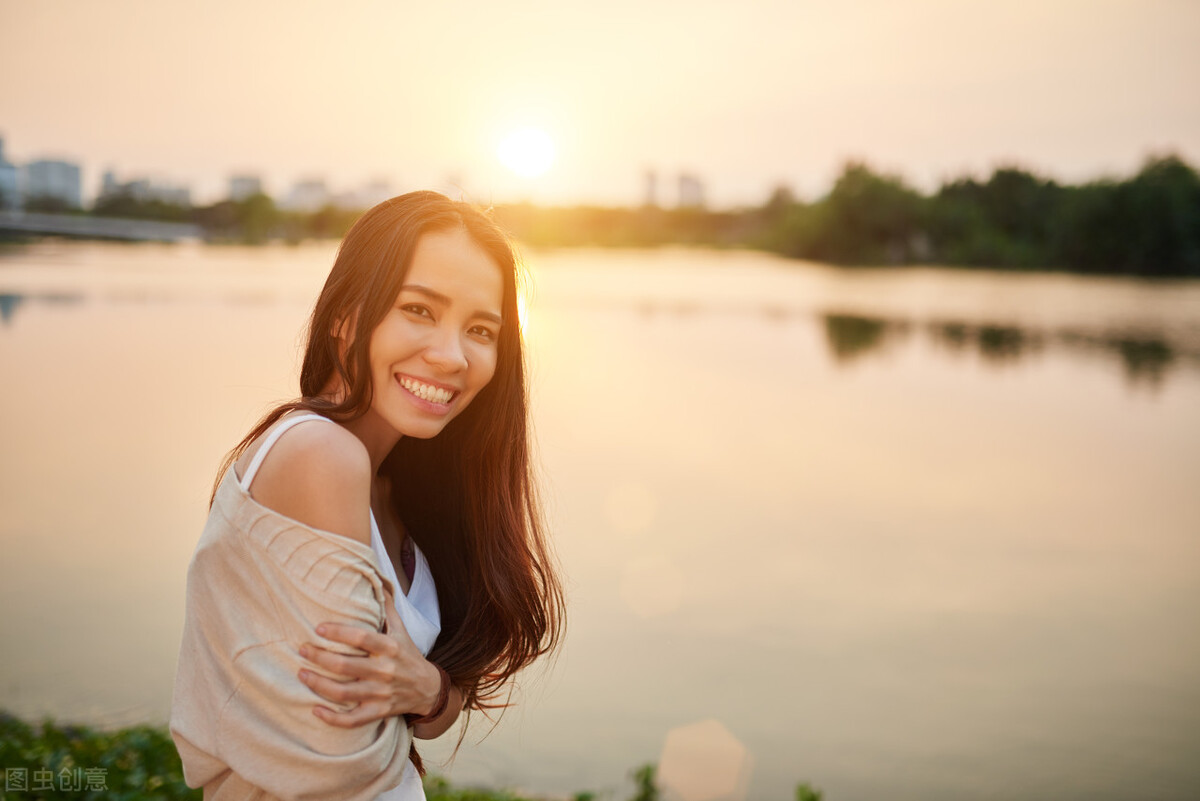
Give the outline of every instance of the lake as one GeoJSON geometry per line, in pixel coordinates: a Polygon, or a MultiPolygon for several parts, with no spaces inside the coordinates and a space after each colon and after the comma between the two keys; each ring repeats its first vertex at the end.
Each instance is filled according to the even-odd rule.
{"type": "MultiPolygon", "coordinates": [[[[556,662],[526,675],[496,730],[479,717],[453,764],[437,768],[456,738],[423,747],[428,762],[453,780],[563,795],[582,790],[624,800],[633,768],[651,761],[686,796],[690,785],[731,797],[786,799],[805,780],[836,801],[864,799],[1187,799],[1200,789],[1200,283],[939,269],[840,269],[749,252],[669,250],[529,252],[525,317],[537,438],[548,514],[569,597],[567,640],[556,662]]],[[[220,458],[272,404],[295,393],[303,324],[335,254],[333,243],[259,248],[47,242],[0,250],[0,554],[0,709],[110,725],[166,721],[182,625],[185,574],[220,458]]]]}

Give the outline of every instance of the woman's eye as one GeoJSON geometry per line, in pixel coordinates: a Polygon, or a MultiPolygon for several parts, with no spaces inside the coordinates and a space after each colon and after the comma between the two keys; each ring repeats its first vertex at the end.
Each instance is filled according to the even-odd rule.
{"type": "Polygon", "coordinates": [[[495,339],[495,333],[490,329],[483,326],[474,326],[469,329],[468,333],[490,341],[495,339]]]}
{"type": "Polygon", "coordinates": [[[422,317],[432,317],[431,313],[427,307],[417,304],[405,304],[400,307],[402,311],[422,317]]]}

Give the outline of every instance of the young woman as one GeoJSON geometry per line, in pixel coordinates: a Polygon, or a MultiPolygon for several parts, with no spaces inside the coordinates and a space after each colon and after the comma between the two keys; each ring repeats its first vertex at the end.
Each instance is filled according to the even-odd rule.
{"type": "Polygon", "coordinates": [[[209,519],[189,568],[186,615],[170,724],[189,786],[205,788],[205,798],[420,799],[423,767],[410,741],[440,736],[465,711],[504,707],[501,697],[514,674],[557,645],[562,631],[563,596],[545,541],[530,467],[525,376],[518,320],[515,258],[506,237],[482,211],[428,191],[396,197],[368,211],[347,234],[311,318],[298,398],[275,409],[229,454],[214,491],[209,519]]]}

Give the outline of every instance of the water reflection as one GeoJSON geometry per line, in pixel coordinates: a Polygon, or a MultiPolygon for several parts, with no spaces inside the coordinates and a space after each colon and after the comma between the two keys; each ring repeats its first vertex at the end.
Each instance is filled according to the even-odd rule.
{"type": "MultiPolygon", "coordinates": [[[[987,365],[1005,367],[1052,349],[1077,355],[1099,355],[1115,361],[1129,386],[1159,391],[1170,374],[1182,368],[1200,369],[1200,346],[1173,342],[1164,335],[1153,332],[1058,330],[1048,331],[1014,325],[981,324],[958,320],[935,320],[919,323],[909,319],[841,312],[817,312],[831,358],[840,367],[858,363],[866,357],[883,355],[912,340],[919,331],[942,352],[954,355],[976,354],[987,365]]],[[[746,312],[776,323],[798,318],[812,318],[812,311],[773,304],[740,308],[683,301],[662,303],[644,299],[633,306],[641,316],[687,316],[746,312]]],[[[83,292],[50,291],[33,293],[10,292],[0,293],[0,324],[9,327],[25,303],[72,304],[85,301],[83,292]]],[[[189,301],[185,293],[146,290],[110,292],[100,298],[108,302],[156,304],[189,301]]],[[[269,305],[280,300],[275,292],[242,288],[221,293],[218,300],[232,307],[269,305]]],[[[592,301],[580,304],[589,307],[623,305],[592,301]]]]}
{"type": "Polygon", "coordinates": [[[0,294],[0,321],[4,324],[9,324],[17,308],[24,300],[24,296],[13,294],[0,294]]]}
{"type": "Polygon", "coordinates": [[[83,298],[81,293],[51,292],[49,293],[26,294],[20,293],[0,293],[0,323],[7,326],[11,324],[18,308],[28,301],[40,302],[51,304],[70,304],[82,302],[83,298]]]}
{"type": "MultiPolygon", "coordinates": [[[[572,588],[568,646],[555,670],[522,681],[515,714],[451,767],[453,782],[536,787],[560,797],[590,786],[609,799],[630,797],[608,783],[641,761],[659,757],[663,778],[703,776],[708,789],[738,785],[708,771],[728,755],[753,754],[753,798],[801,798],[796,782],[811,780],[840,798],[989,798],[1015,778],[1061,798],[1134,799],[1153,775],[1159,797],[1200,798],[1197,614],[1200,448],[1200,281],[1184,286],[932,271],[901,276],[768,267],[706,254],[604,255],[544,255],[531,311],[531,380],[555,543],[572,588]],[[1125,391],[1122,371],[1147,384],[1172,378],[1152,404],[1125,391]]],[[[100,722],[165,721],[182,616],[182,581],[207,509],[207,491],[222,453],[270,403],[294,391],[296,340],[332,258],[330,250],[238,255],[228,250],[171,251],[69,248],[79,267],[0,263],[10,322],[0,326],[0,354],[9,390],[0,396],[0,549],[9,568],[0,586],[1,707],[100,722]],[[83,292],[81,305],[62,309],[44,303],[61,292],[83,292]]],[[[454,736],[428,744],[430,765],[448,759],[454,736]]]]}
{"type": "MultiPolygon", "coordinates": [[[[1071,330],[1044,331],[1014,326],[982,325],[959,321],[932,321],[923,326],[924,333],[942,350],[954,354],[976,353],[986,365],[1008,366],[1052,348],[1078,354],[1099,354],[1117,360],[1129,386],[1143,386],[1156,390],[1162,386],[1169,373],[1183,367],[1200,368],[1200,351],[1172,343],[1163,336],[1149,333],[1135,334],[1120,331],[1099,333],[1071,330]]],[[[880,354],[910,337],[916,327],[909,321],[828,312],[822,317],[827,344],[836,363],[844,365],[857,361],[869,354],[880,354]]]]}
{"type": "Polygon", "coordinates": [[[1013,326],[983,325],[975,326],[962,322],[934,321],[925,326],[929,335],[942,348],[958,353],[965,353],[975,350],[986,362],[996,365],[1014,363],[1024,356],[1041,352],[1045,346],[1045,339],[1039,332],[1026,330],[1013,326]]]}
{"type": "MultiPolygon", "coordinates": [[[[893,351],[897,346],[913,342],[919,333],[940,352],[956,355],[976,354],[986,365],[1005,368],[1049,351],[1084,357],[1098,355],[1112,360],[1119,368],[1129,386],[1159,391],[1168,377],[1181,369],[1200,369],[1200,341],[1179,341],[1159,331],[1087,330],[1073,328],[1041,329],[1035,327],[941,319],[926,320],[856,313],[852,311],[820,311],[773,302],[763,304],[703,303],[695,301],[646,298],[633,301],[632,308],[643,318],[668,317],[682,318],[706,315],[751,315],[775,324],[816,318],[823,329],[829,354],[837,365],[846,366],[893,351]]],[[[591,310],[629,307],[628,300],[577,297],[570,305],[591,310]]]]}
{"type": "Polygon", "coordinates": [[[889,345],[907,337],[910,329],[906,323],[858,316],[837,314],[824,315],[824,325],[827,341],[833,358],[840,363],[851,362],[866,354],[884,349],[889,345]]]}
{"type": "Polygon", "coordinates": [[[1200,362],[1199,354],[1175,347],[1162,339],[1115,334],[1107,337],[1099,337],[1065,331],[1061,336],[1062,341],[1080,349],[1105,352],[1116,355],[1124,365],[1125,373],[1130,383],[1146,385],[1156,389],[1161,387],[1169,370],[1187,363],[1194,365],[1200,362]]]}

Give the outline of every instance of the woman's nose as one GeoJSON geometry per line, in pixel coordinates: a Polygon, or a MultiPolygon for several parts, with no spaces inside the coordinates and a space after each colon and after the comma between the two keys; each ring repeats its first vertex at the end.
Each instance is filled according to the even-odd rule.
{"type": "Polygon", "coordinates": [[[468,363],[458,331],[447,328],[443,330],[439,329],[425,350],[424,357],[428,363],[446,372],[454,372],[467,369],[468,363]]]}

